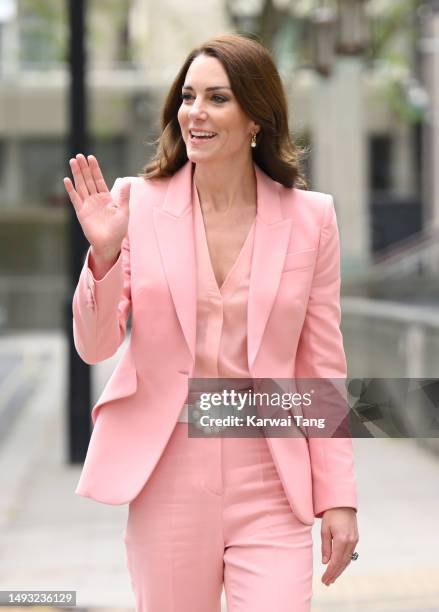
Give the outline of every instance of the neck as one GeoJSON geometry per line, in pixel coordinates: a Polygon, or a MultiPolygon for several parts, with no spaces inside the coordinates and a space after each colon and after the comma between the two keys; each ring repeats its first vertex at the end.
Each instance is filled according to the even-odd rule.
{"type": "Polygon", "coordinates": [[[226,162],[200,163],[195,164],[194,179],[203,213],[224,213],[234,209],[248,206],[256,207],[256,180],[252,159],[238,165],[232,160],[226,162]]]}

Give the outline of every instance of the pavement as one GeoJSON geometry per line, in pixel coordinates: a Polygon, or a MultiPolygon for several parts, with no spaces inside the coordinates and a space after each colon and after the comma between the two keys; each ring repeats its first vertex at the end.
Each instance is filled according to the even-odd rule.
{"type": "MultiPolygon", "coordinates": [[[[76,590],[78,609],[134,611],[135,604],[126,563],[123,539],[128,507],[104,505],[74,494],[81,467],[66,464],[66,380],[67,342],[60,333],[5,336],[0,338],[0,590],[76,590]]],[[[313,529],[315,555],[312,612],[439,612],[439,457],[411,439],[354,439],[355,460],[359,494],[358,522],[360,538],[357,548],[359,556],[329,588],[319,581],[326,567],[320,563],[320,520],[316,520],[313,529]]],[[[93,367],[94,397],[98,394],[118,358],[117,354],[112,359],[93,367]]]]}

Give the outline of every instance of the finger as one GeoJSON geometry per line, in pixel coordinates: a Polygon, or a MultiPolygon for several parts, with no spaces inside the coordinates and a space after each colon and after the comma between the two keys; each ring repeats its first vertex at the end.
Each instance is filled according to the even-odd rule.
{"type": "Polygon", "coordinates": [[[325,584],[330,584],[333,580],[337,570],[336,568],[336,564],[335,560],[331,559],[331,561],[327,567],[327,568],[321,579],[321,581],[325,584]]]}
{"type": "Polygon", "coordinates": [[[332,542],[332,538],[331,533],[329,528],[325,529],[322,528],[321,535],[322,559],[322,563],[326,563],[330,560],[331,556],[332,542]]]}
{"type": "Polygon", "coordinates": [[[344,560],[341,568],[339,568],[338,573],[334,576],[333,580],[337,579],[339,575],[341,575],[352,561],[352,554],[354,551],[358,542],[358,537],[354,537],[354,539],[349,539],[346,543],[344,555],[344,560]]]}
{"type": "Polygon", "coordinates": [[[331,583],[335,581],[345,570],[347,566],[351,563],[351,559],[349,554],[348,556],[346,556],[342,564],[339,566],[330,580],[331,583]]]}
{"type": "Polygon", "coordinates": [[[87,160],[83,154],[79,154],[75,157],[78,161],[82,171],[83,175],[89,194],[92,195],[97,193],[97,189],[90,169],[87,160]]]}
{"type": "Polygon", "coordinates": [[[347,549],[345,543],[336,538],[335,538],[332,545],[332,553],[331,560],[323,577],[321,578],[326,582],[332,582],[336,576],[343,566],[346,555],[347,549]]]}
{"type": "Polygon", "coordinates": [[[95,184],[98,192],[102,193],[103,192],[108,192],[109,190],[106,183],[101,171],[99,164],[97,160],[93,155],[89,155],[87,159],[88,159],[89,164],[95,184]]]}
{"type": "Polygon", "coordinates": [[[81,168],[77,159],[72,157],[69,162],[72,172],[74,180],[75,188],[82,200],[89,196],[89,194],[82,172],[81,168]]]}
{"type": "Polygon", "coordinates": [[[330,583],[335,581],[352,561],[352,555],[359,541],[358,530],[354,532],[341,538],[341,537],[335,539],[335,545],[337,549],[336,555],[340,554],[341,558],[340,564],[331,569],[332,574],[328,575],[329,567],[322,579],[322,581],[330,583]]]}
{"type": "Polygon", "coordinates": [[[64,177],[63,181],[65,188],[69,196],[70,200],[73,205],[77,214],[82,204],[81,198],[75,190],[71,181],[69,177],[64,177]]]}

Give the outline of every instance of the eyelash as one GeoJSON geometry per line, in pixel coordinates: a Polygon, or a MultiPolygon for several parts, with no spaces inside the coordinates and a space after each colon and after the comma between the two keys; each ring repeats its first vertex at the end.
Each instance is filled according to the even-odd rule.
{"type": "MultiPolygon", "coordinates": [[[[216,98],[219,99],[219,103],[222,103],[227,101],[227,98],[224,97],[216,94],[212,96],[212,99],[216,98]]],[[[182,94],[181,97],[183,101],[188,100],[188,99],[194,97],[189,94],[182,94]]]]}

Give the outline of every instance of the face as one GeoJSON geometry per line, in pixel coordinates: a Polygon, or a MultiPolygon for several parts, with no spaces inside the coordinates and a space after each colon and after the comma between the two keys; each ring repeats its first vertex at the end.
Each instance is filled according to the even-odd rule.
{"type": "Polygon", "coordinates": [[[178,119],[185,144],[189,160],[193,162],[214,161],[251,156],[250,147],[252,133],[259,131],[259,127],[244,113],[233,94],[228,76],[220,61],[210,56],[198,55],[188,69],[182,91],[182,103],[178,112],[178,119]],[[197,138],[198,130],[202,131],[197,138]]]}

